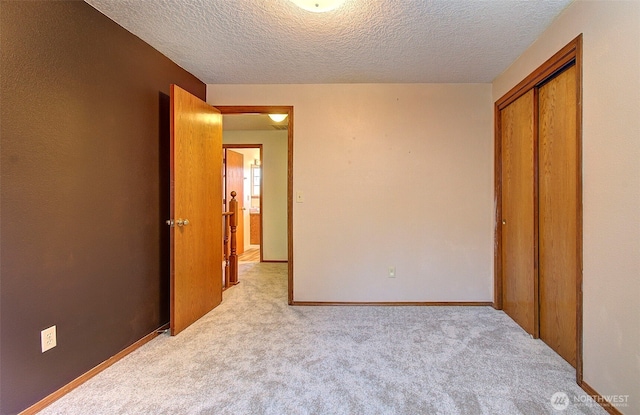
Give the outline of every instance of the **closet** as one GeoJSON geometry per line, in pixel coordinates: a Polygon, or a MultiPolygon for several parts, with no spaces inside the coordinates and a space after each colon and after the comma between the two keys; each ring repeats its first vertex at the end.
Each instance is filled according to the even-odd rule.
{"type": "Polygon", "coordinates": [[[495,298],[496,308],[501,309],[531,335],[542,340],[578,370],[576,375],[581,376],[581,306],[582,244],[581,145],[581,37],[578,37],[545,63],[498,101],[495,108],[496,139],[496,255],[495,298]]]}

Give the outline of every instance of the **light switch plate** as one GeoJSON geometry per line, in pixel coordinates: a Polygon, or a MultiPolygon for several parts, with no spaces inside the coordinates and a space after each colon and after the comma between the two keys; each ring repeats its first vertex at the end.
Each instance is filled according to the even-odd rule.
{"type": "Polygon", "coordinates": [[[388,270],[388,277],[391,278],[395,278],[396,276],[396,270],[395,266],[390,266],[388,270]]]}

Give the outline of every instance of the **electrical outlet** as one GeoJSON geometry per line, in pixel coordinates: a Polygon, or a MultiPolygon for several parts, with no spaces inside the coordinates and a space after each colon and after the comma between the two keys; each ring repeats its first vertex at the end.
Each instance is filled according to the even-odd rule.
{"type": "Polygon", "coordinates": [[[388,277],[391,278],[395,278],[396,276],[396,268],[394,266],[390,266],[388,270],[388,277]]]}
{"type": "Polygon", "coordinates": [[[43,353],[57,346],[56,326],[55,325],[41,331],[41,343],[42,353],[43,353]]]}

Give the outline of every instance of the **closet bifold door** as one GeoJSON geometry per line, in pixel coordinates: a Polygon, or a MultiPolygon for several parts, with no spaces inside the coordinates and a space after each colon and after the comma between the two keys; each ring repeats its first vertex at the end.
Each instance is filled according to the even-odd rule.
{"type": "Polygon", "coordinates": [[[538,199],[539,275],[538,285],[539,295],[539,335],[542,340],[572,365],[576,367],[576,333],[577,329],[576,312],[577,304],[576,292],[578,261],[577,233],[578,229],[578,180],[577,176],[578,162],[577,140],[576,67],[574,64],[538,87],[538,153],[539,195],[538,199]]]}
{"type": "Polygon", "coordinates": [[[496,194],[494,307],[502,310],[534,338],[539,338],[575,368],[578,385],[582,383],[582,317],[582,254],[582,36],[580,34],[495,102],[495,174],[496,194]]]}
{"type": "Polygon", "coordinates": [[[534,125],[535,93],[533,88],[500,111],[501,139],[501,177],[502,183],[501,214],[501,231],[502,305],[504,312],[530,334],[537,338],[538,318],[538,305],[536,287],[537,279],[535,261],[536,252],[535,193],[535,138],[534,125]]]}

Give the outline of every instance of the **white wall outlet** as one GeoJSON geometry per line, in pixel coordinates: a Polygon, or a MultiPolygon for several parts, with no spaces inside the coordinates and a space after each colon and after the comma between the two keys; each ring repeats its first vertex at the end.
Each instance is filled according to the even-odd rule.
{"type": "Polygon", "coordinates": [[[296,202],[299,203],[303,203],[304,201],[304,196],[302,191],[297,191],[296,194],[296,202]]]}
{"type": "Polygon", "coordinates": [[[46,352],[57,345],[56,327],[55,325],[41,331],[41,343],[42,353],[46,352]]]}
{"type": "Polygon", "coordinates": [[[396,276],[396,268],[394,266],[390,266],[388,270],[388,277],[391,278],[395,278],[396,276]]]}

